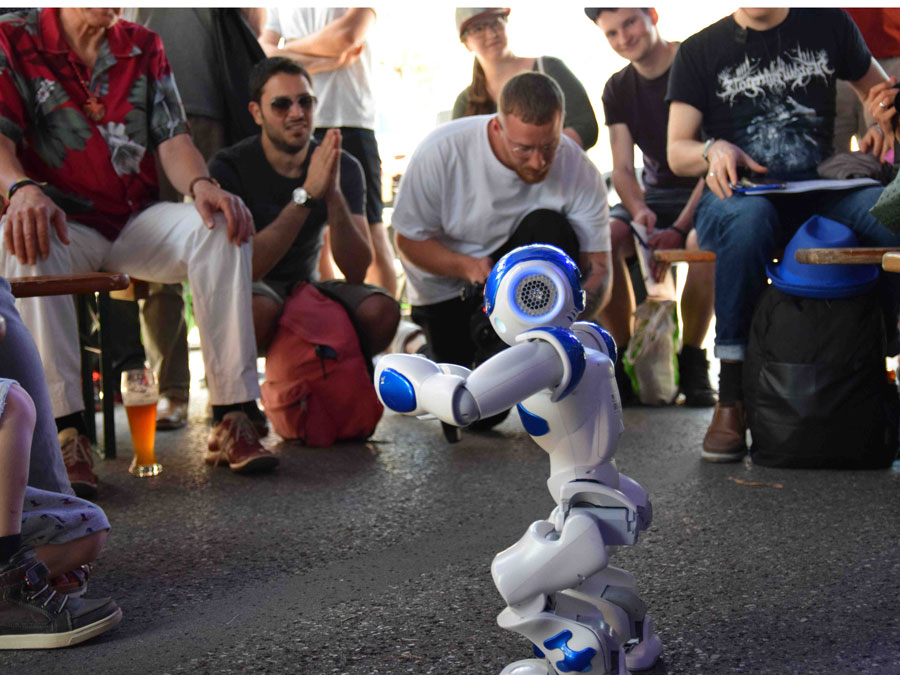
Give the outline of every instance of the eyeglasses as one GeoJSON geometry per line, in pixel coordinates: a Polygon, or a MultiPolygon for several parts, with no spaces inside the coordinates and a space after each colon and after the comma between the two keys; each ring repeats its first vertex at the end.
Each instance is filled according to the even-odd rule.
{"type": "Polygon", "coordinates": [[[466,28],[462,36],[464,40],[470,36],[481,37],[489,27],[495,33],[500,31],[502,26],[506,23],[506,17],[502,16],[496,16],[489,19],[473,24],[466,28]]]}
{"type": "Polygon", "coordinates": [[[270,106],[273,111],[280,115],[286,114],[291,108],[295,102],[305,111],[311,110],[317,104],[317,97],[307,93],[303,93],[296,97],[280,96],[273,98],[270,102],[270,106]]]}
{"type": "Polygon", "coordinates": [[[511,153],[519,159],[524,160],[529,160],[536,150],[546,162],[552,161],[559,146],[560,142],[558,138],[553,142],[539,146],[519,144],[510,139],[505,129],[501,126],[502,135],[511,153]]]}

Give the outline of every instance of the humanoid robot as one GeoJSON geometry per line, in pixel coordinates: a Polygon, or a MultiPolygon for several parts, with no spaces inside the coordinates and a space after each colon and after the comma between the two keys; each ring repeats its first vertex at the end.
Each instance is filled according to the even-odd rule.
{"type": "Polygon", "coordinates": [[[432,416],[461,427],[515,405],[526,430],[550,456],[551,474],[547,485],[557,505],[547,520],[535,521],[516,544],[494,556],[492,577],[507,606],[498,617],[499,626],[523,634],[533,643],[535,658],[514,662],[502,670],[501,675],[548,675],[586,671],[596,675],[627,675],[627,671],[650,668],[663,648],[630,573],[608,565],[609,556],[617,546],[635,544],[639,532],[649,526],[653,512],[647,493],[637,482],[618,472],[613,457],[623,427],[620,401],[614,378],[615,344],[610,335],[594,323],[575,321],[585,304],[577,266],[561,249],[538,244],[517,248],[500,259],[486,281],[484,307],[495,331],[510,346],[473,370],[452,364],[437,364],[421,356],[393,354],[380,359],[375,374],[376,391],[385,406],[400,413],[422,417],[432,416]]]}

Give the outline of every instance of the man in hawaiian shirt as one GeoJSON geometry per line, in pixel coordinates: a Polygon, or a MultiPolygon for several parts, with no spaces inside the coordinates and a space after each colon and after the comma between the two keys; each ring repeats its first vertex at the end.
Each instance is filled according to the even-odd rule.
{"type": "MultiPolygon", "coordinates": [[[[159,36],[138,25],[119,19],[120,10],[97,8],[33,9],[6,15],[0,23],[0,188],[7,193],[0,272],[8,277],[110,270],[165,284],[190,280],[214,418],[206,459],[211,464],[227,463],[234,471],[247,472],[274,467],[278,459],[263,448],[244,411],[259,395],[250,293],[252,217],[240,198],[219,188],[190,139],[182,105],[159,36]],[[158,185],[153,152],[176,189],[195,198],[193,205],[158,202],[158,185]]],[[[39,346],[69,475],[77,494],[92,495],[96,489],[89,444],[85,436],[75,312],[70,297],[60,296],[19,300],[20,313],[39,346]]]]}

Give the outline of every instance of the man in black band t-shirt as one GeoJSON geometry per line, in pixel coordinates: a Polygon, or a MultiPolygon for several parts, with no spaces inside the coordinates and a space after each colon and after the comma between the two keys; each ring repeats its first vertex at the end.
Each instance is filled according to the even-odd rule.
{"type": "MultiPolygon", "coordinates": [[[[636,255],[634,239],[629,224],[631,220],[647,227],[648,244],[652,249],[697,248],[696,235],[692,234],[694,210],[703,190],[702,179],[677,177],[669,168],[666,158],[668,107],[665,97],[670,68],[679,44],[664,41],[658,33],[656,9],[623,8],[619,9],[586,8],[585,12],[603,32],[613,50],[630,64],[612,76],[606,84],[602,98],[613,158],[613,184],[622,202],[611,209],[610,222],[613,268],[612,296],[600,318],[623,351],[631,339],[635,298],[626,261],[636,255]],[[644,166],[641,184],[636,178],[634,164],[634,145],[642,150],[644,166]]],[[[695,263],[690,266],[682,299],[683,345],[679,358],[680,387],[687,405],[694,407],[712,407],[716,402],[715,392],[710,385],[708,371],[709,363],[701,346],[709,327],[713,309],[714,266],[710,263],[695,263]]],[[[636,398],[618,360],[617,378],[624,405],[636,398]]],[[[667,273],[667,265],[661,265],[652,270],[658,281],[667,273]]]]}
{"type": "MultiPolygon", "coordinates": [[[[854,230],[862,246],[896,246],[900,241],[867,212],[882,192],[880,187],[781,195],[735,195],[732,188],[744,173],[754,178],[780,181],[816,178],[817,165],[831,154],[837,78],[849,81],[862,99],[874,85],[887,80],[849,16],[840,9],[743,8],[688,38],[680,47],[672,67],[667,98],[670,102],[668,160],[674,172],[683,176],[704,176],[710,190],[703,194],[694,219],[701,246],[716,252],[715,294],[716,354],[721,360],[719,400],[703,444],[702,458],[712,461],[739,461],[746,452],[741,373],[753,310],[766,285],[765,266],[776,248],[785,244],[796,229],[813,214],[833,219],[854,230]]],[[[860,147],[880,157],[884,137],[876,126],[864,138],[860,147]]]]}
{"type": "Polygon", "coordinates": [[[257,230],[253,240],[253,312],[258,349],[265,351],[274,336],[285,301],[299,282],[315,281],[324,228],[328,225],[333,257],[345,280],[318,283],[319,289],[345,306],[358,331],[364,353],[375,354],[387,348],[399,320],[399,306],[382,288],[362,283],[373,254],[364,212],[366,186],[359,162],[342,150],[340,130],[329,130],[320,144],[313,140],[315,100],[309,75],[303,67],[287,58],[275,57],[259,62],[250,75],[251,103],[250,110],[262,133],[218,152],[210,161],[210,172],[218,181],[243,199],[252,213],[257,230]]]}

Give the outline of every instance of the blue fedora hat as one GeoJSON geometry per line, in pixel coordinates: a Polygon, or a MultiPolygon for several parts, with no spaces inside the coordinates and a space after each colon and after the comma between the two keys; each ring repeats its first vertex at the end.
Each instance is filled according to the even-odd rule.
{"type": "Polygon", "coordinates": [[[786,247],[783,258],[778,264],[768,263],[767,272],[774,285],[785,293],[808,298],[845,298],[861,294],[873,288],[879,275],[878,265],[826,265],[798,263],[794,256],[798,249],[811,248],[838,248],[858,246],[858,241],[854,232],[844,225],[820,216],[813,216],[799,228],[786,247]]]}

